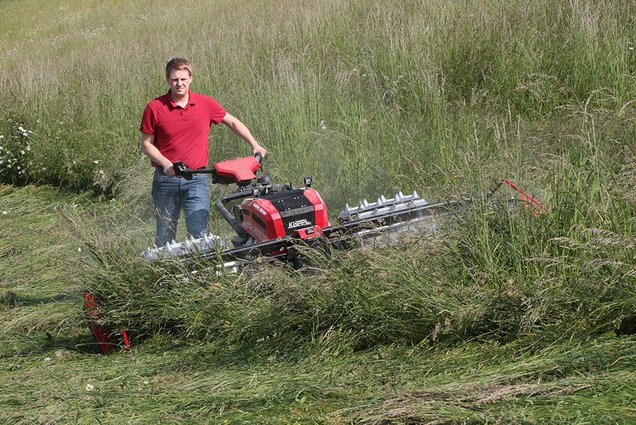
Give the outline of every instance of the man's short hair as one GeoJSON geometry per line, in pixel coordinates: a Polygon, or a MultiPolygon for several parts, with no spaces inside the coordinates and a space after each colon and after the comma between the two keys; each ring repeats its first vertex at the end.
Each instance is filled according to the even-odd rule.
{"type": "Polygon", "coordinates": [[[184,58],[173,58],[167,63],[166,68],[166,79],[168,79],[172,70],[184,70],[188,71],[189,75],[192,76],[193,75],[192,66],[188,59],[184,58]]]}

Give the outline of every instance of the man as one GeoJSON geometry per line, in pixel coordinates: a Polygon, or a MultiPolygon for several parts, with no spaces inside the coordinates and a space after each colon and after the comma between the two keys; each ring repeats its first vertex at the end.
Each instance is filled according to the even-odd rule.
{"type": "Polygon", "coordinates": [[[190,168],[200,168],[208,166],[208,141],[211,124],[223,123],[239,137],[249,144],[254,152],[265,156],[267,152],[256,140],[246,126],[238,119],[229,113],[212,97],[192,92],[190,88],[193,76],[192,66],[188,60],[183,58],[173,58],[166,66],[166,79],[169,89],[168,93],[149,102],[144,111],[140,128],[141,134],[141,150],[150,158],[155,170],[153,178],[152,195],[157,213],[155,245],[161,246],[175,239],[178,219],[183,208],[188,234],[199,239],[207,232],[210,200],[208,178],[206,174],[194,174],[192,181],[175,176],[173,162],[182,161],[190,168]]]}

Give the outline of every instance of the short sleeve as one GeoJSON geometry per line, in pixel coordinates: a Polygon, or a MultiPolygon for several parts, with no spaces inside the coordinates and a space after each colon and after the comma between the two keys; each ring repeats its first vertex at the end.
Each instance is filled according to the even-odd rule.
{"type": "Polygon", "coordinates": [[[156,122],[155,118],[155,114],[149,103],[146,107],[143,113],[140,128],[140,132],[147,134],[155,134],[156,122]]]}
{"type": "Polygon", "coordinates": [[[225,108],[214,99],[210,97],[209,100],[209,106],[211,109],[211,120],[214,124],[218,124],[222,121],[226,114],[225,108]]]}

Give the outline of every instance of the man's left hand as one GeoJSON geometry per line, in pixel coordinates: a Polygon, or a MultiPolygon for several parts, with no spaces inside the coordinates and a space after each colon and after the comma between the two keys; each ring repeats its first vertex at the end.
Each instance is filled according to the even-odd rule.
{"type": "Polygon", "coordinates": [[[267,150],[263,147],[259,145],[258,145],[253,148],[253,152],[254,154],[258,153],[263,157],[265,157],[267,153],[267,150]]]}

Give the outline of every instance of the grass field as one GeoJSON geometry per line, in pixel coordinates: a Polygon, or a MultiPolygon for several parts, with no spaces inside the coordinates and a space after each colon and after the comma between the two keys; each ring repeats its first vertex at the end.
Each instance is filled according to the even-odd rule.
{"type": "MultiPolygon", "coordinates": [[[[291,423],[376,424],[439,423],[634,423],[636,419],[635,167],[636,161],[636,5],[615,0],[553,2],[437,1],[192,1],[185,4],[164,1],[0,0],[0,387],[0,422],[11,424],[291,423]],[[541,197],[549,209],[537,218],[523,208],[509,210],[506,191],[473,206],[456,225],[398,247],[355,251],[332,258],[316,258],[319,273],[303,274],[264,261],[257,273],[221,277],[203,272],[184,281],[181,264],[150,265],[137,255],[154,238],[149,166],[138,147],[140,115],[147,101],[166,92],[162,67],[173,56],[191,57],[195,68],[193,90],[210,94],[246,123],[269,152],[264,169],[276,179],[298,185],[310,174],[334,217],[346,203],[415,189],[430,201],[467,196],[480,200],[500,178],[508,178],[541,197]],[[82,310],[82,292],[89,287],[104,294],[109,320],[134,331],[134,349],[99,356],[82,310]]],[[[250,153],[223,125],[212,131],[211,159],[215,161],[250,153]]],[[[214,216],[210,227],[221,234],[229,230],[214,216]]],[[[226,189],[213,187],[213,198],[226,189]]]]}

